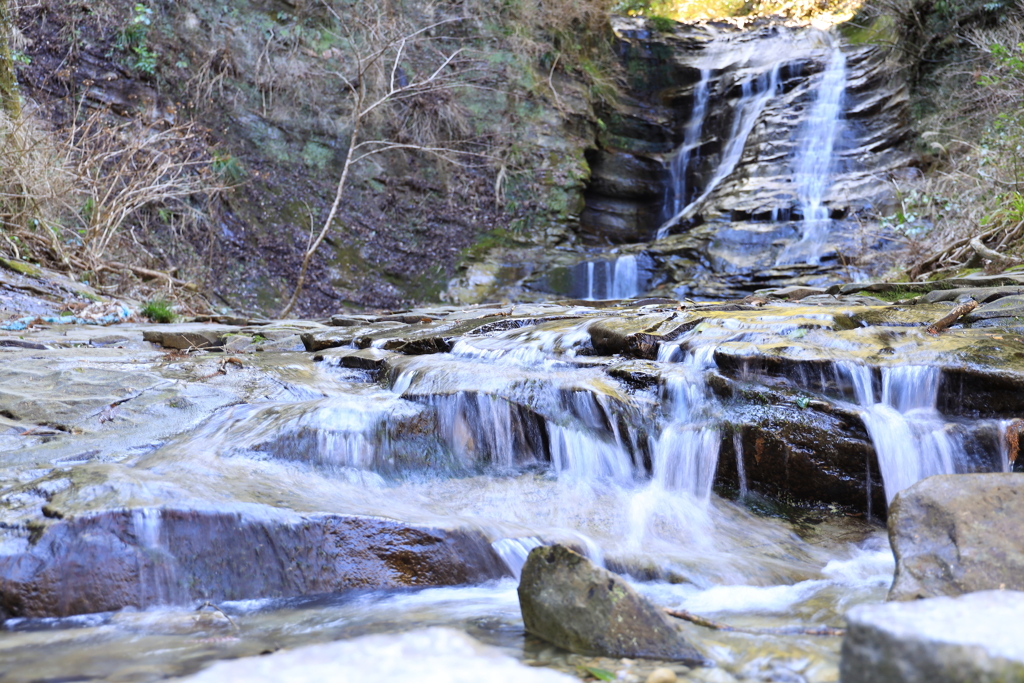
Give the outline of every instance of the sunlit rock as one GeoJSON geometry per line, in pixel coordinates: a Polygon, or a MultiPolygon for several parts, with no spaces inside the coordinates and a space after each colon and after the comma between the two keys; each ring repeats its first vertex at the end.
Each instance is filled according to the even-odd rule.
{"type": "Polygon", "coordinates": [[[995,590],[964,595],[956,598],[940,597],[904,603],[870,604],[856,607],[847,614],[848,632],[843,641],[840,670],[842,683],[992,683],[1024,680],[1024,593],[1007,590],[995,590]]]}
{"type": "Polygon", "coordinates": [[[1024,591],[1024,529],[1019,522],[1024,516],[1024,478],[1017,474],[990,473],[969,475],[932,477],[917,483],[897,496],[891,507],[889,521],[890,540],[897,560],[896,574],[889,595],[889,600],[908,600],[996,589],[1024,591]]]}
{"type": "Polygon", "coordinates": [[[704,658],[687,642],[667,616],[616,575],[595,565],[584,557],[560,545],[534,548],[524,565],[518,590],[524,623],[527,631],[559,646],[580,654],[620,657],[642,657],[697,662],[704,658]]]}

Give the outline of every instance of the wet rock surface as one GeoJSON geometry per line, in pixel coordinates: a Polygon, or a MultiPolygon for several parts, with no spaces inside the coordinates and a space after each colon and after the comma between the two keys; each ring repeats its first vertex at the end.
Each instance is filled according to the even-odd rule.
{"type": "Polygon", "coordinates": [[[925,479],[899,494],[891,507],[889,521],[890,540],[897,560],[896,572],[888,599],[902,601],[939,596],[952,596],[991,589],[1024,591],[1024,535],[1018,522],[1024,514],[1024,478],[1017,474],[993,474],[938,476],[925,479]]]}
{"type": "Polygon", "coordinates": [[[584,557],[560,545],[535,548],[530,554],[522,571],[518,592],[525,628],[529,632],[561,647],[580,654],[679,660],[685,663],[700,663],[704,659],[682,636],[664,612],[642,597],[620,577],[595,565],[584,557]]]}
{"type": "MultiPolygon", "coordinates": [[[[753,586],[833,580],[809,539],[863,538],[885,514],[890,476],[881,425],[904,424],[918,458],[935,442],[957,454],[948,471],[969,472],[1018,465],[1014,443],[1021,376],[1016,339],[1003,328],[955,327],[933,336],[924,327],[950,309],[951,302],[885,304],[861,295],[832,295],[789,289],[776,296],[706,303],[661,298],[427,309],[356,318],[354,325],[222,318],[165,326],[131,323],[109,326],[39,324],[0,337],[32,346],[0,346],[0,444],[6,451],[0,474],[0,606],[11,629],[40,617],[122,623],[126,609],[181,610],[209,600],[245,622],[238,606],[251,599],[289,601],[372,592],[431,591],[510,584],[533,547],[558,543],[604,558],[606,566],[654,585],[686,587],[743,581],[753,586]],[[747,508],[791,518],[799,531],[758,531],[755,547],[769,549],[754,563],[725,554],[701,530],[709,518],[750,547],[749,529],[765,523],[747,508]],[[170,348],[144,339],[188,332],[223,341],[221,347],[170,348]],[[331,347],[308,352],[301,336],[331,343],[331,347]],[[712,489],[743,502],[736,506],[713,495],[712,489]]],[[[785,679],[774,664],[702,670],[663,660],[568,654],[542,644],[523,655],[532,662],[579,674],[594,667],[639,683],[665,664],[678,676],[693,680],[785,679]]],[[[243,634],[232,657],[276,648],[243,634]]],[[[892,573],[887,563],[872,589],[881,600],[892,573]]],[[[683,628],[690,643],[708,637],[683,628]]],[[[835,680],[819,670],[805,680],[835,680]]],[[[366,611],[356,599],[347,615],[366,611]]],[[[511,602],[515,633],[521,614],[511,602]]]]}
{"type": "MultiPolygon", "coordinates": [[[[0,605],[3,617],[60,617],[132,607],[145,608],[162,604],[185,604],[190,602],[292,597],[357,588],[388,588],[475,583],[500,577],[507,572],[485,538],[474,532],[415,527],[384,519],[331,515],[296,515],[251,507],[240,513],[164,507],[105,512],[58,521],[36,531],[37,537],[24,552],[6,554],[0,561],[0,605]]],[[[64,517],[57,506],[43,510],[49,517],[64,517]]]]}
{"type": "Polygon", "coordinates": [[[841,679],[843,683],[964,683],[968,681],[989,683],[1024,680],[1024,622],[1019,618],[1024,611],[1024,593],[1000,590],[973,593],[955,598],[940,597],[910,602],[859,606],[847,614],[848,630],[842,646],[841,679]]]}

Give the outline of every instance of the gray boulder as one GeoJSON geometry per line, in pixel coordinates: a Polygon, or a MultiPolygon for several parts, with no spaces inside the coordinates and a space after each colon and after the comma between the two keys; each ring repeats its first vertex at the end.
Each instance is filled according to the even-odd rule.
{"type": "Polygon", "coordinates": [[[946,595],[952,596],[989,589],[1024,590],[1024,485],[1024,477],[1019,474],[980,474],[943,475],[927,478],[897,495],[890,508],[888,522],[890,540],[897,563],[894,581],[889,594],[889,600],[908,600],[946,595]]]}
{"type": "Polygon", "coordinates": [[[848,631],[842,646],[840,673],[842,683],[1007,683],[1024,681],[1024,593],[1012,591],[985,591],[955,598],[943,597],[903,603],[861,605],[847,613],[848,631]]]}
{"type": "Polygon", "coordinates": [[[620,577],[595,565],[583,556],[561,545],[554,545],[532,549],[523,568],[518,593],[526,631],[558,646],[579,654],[618,657],[642,657],[700,663],[705,660],[682,636],[664,612],[641,596],[620,577]]]}

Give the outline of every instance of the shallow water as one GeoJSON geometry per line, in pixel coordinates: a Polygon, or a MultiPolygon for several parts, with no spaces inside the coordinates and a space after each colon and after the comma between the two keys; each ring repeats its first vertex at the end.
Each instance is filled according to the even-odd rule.
{"type": "MultiPolygon", "coordinates": [[[[837,508],[804,510],[787,519],[751,512],[783,509],[746,491],[737,503],[710,492],[730,406],[708,390],[717,350],[810,328],[787,345],[790,354],[809,353],[816,326],[828,326],[842,311],[792,307],[784,311],[708,314],[704,323],[656,351],[657,379],[651,386],[633,386],[603,369],[617,360],[594,355],[589,329],[604,313],[460,339],[447,354],[393,357],[377,382],[366,372],[284,354],[273,364],[278,390],[214,410],[205,421],[126,459],[75,465],[100,483],[69,491],[79,509],[133,508],[134,535],[152,552],[161,552],[160,506],[169,505],[264,515],[315,512],[380,516],[413,523],[480,530],[514,576],[531,548],[544,543],[563,542],[629,579],[654,602],[740,627],[843,626],[843,613],[858,603],[883,600],[892,577],[893,559],[882,529],[837,508]]],[[[343,593],[286,600],[247,601],[100,614],[57,620],[9,620],[0,636],[0,681],[151,681],[195,672],[212,661],[374,633],[400,632],[424,626],[455,626],[525,662],[577,673],[581,665],[608,669],[624,680],[641,680],[656,663],[573,656],[524,635],[513,577],[476,586],[343,593]]],[[[683,622],[683,631],[716,667],[676,670],[692,680],[836,681],[840,640],[833,637],[755,635],[714,631],[683,622]]],[[[822,366],[821,376],[794,376],[793,383],[886,422],[886,407],[912,423],[918,403],[929,409],[928,420],[948,424],[934,409],[934,398],[910,396],[903,385],[922,383],[909,369],[881,373],[876,402],[868,369],[848,362],[822,366]]],[[[918,457],[924,442],[891,453],[893,460],[918,457]]],[[[821,342],[812,351],[828,355],[830,346],[821,342]]],[[[416,662],[409,662],[408,677],[417,677],[416,662]]]]}
{"type": "MultiPolygon", "coordinates": [[[[412,504],[420,497],[433,512],[471,521],[518,538],[550,538],[576,544],[611,563],[641,571],[655,567],[668,574],[669,580],[633,581],[639,590],[662,606],[684,609],[738,626],[841,625],[843,612],[856,603],[882,600],[892,575],[892,556],[880,532],[854,520],[838,518],[823,521],[806,541],[782,521],[755,517],[737,505],[715,498],[701,516],[690,503],[679,502],[665,511],[666,494],[650,486],[604,492],[569,487],[535,474],[511,478],[477,477],[403,485],[388,491],[412,504]],[[642,538],[620,538],[615,530],[629,523],[636,506],[656,500],[659,518],[642,538]],[[688,518],[703,530],[676,526],[688,518]]],[[[457,627],[519,659],[572,672],[583,662],[641,675],[656,662],[626,663],[567,655],[523,634],[514,578],[474,586],[347,593],[298,599],[230,602],[218,606],[231,620],[215,609],[164,608],[93,615],[63,619],[11,620],[0,638],[0,666],[4,681],[74,680],[146,681],[191,673],[211,661],[374,633],[397,632],[423,626],[443,625],[457,627]]],[[[836,678],[839,639],[790,636],[756,636],[722,633],[683,624],[689,638],[724,671],[757,681],[828,681],[836,678]]]]}

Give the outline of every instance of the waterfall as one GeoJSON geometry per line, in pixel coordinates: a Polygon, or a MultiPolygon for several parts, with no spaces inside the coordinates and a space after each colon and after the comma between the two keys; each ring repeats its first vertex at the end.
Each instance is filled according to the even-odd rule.
{"type": "Polygon", "coordinates": [[[628,452],[621,443],[600,438],[591,431],[583,431],[550,423],[547,427],[552,467],[561,479],[572,482],[587,483],[605,479],[627,484],[633,481],[633,462],[628,452]]]}
{"type": "Polygon", "coordinates": [[[701,68],[700,73],[700,80],[694,90],[693,106],[689,120],[684,130],[684,141],[674,155],[670,165],[671,181],[667,189],[666,208],[669,212],[668,219],[679,213],[686,207],[688,195],[687,176],[694,152],[699,151],[700,140],[709,96],[709,88],[711,68],[701,68]]]}
{"type": "Polygon", "coordinates": [[[739,496],[740,500],[745,499],[749,494],[743,457],[743,446],[741,433],[738,431],[733,434],[733,444],[735,453],[737,470],[737,476],[739,484],[739,496]]]}
{"type": "Polygon", "coordinates": [[[442,440],[465,467],[472,467],[474,463],[487,462],[501,470],[509,470],[519,464],[537,459],[536,449],[540,439],[536,426],[528,421],[522,412],[509,401],[483,393],[458,392],[452,395],[430,397],[427,402],[434,407],[438,415],[439,431],[442,440]]]}
{"type": "Polygon", "coordinates": [[[709,364],[711,347],[706,347],[699,352],[687,354],[666,379],[664,390],[668,415],[668,423],[657,440],[652,454],[653,480],[666,489],[686,491],[699,500],[707,500],[710,495],[718,459],[721,436],[710,415],[713,399],[703,376],[704,369],[709,364]]]}
{"type": "Polygon", "coordinates": [[[840,363],[838,368],[852,383],[857,401],[862,409],[861,415],[874,447],[884,484],[887,502],[891,503],[896,494],[922,479],[937,474],[952,474],[966,458],[963,445],[957,437],[947,431],[945,422],[935,407],[941,378],[940,369],[928,365],[882,368],[881,399],[876,402],[871,367],[850,363],[840,363]]]}
{"type": "Polygon", "coordinates": [[[699,196],[684,207],[660,227],[657,233],[657,240],[667,236],[670,229],[682,221],[691,217],[703,202],[733,171],[741,158],[749,136],[767,104],[778,91],[780,62],[776,62],[768,71],[760,74],[755,78],[744,81],[741,87],[741,97],[735,106],[736,112],[726,146],[713,176],[699,196]]]}
{"type": "Polygon", "coordinates": [[[586,300],[613,299],[625,299],[638,296],[642,290],[641,278],[637,255],[628,254],[617,257],[614,262],[606,261],[592,261],[586,262],[586,300]]]}
{"type": "Polygon", "coordinates": [[[630,298],[639,295],[639,281],[636,255],[625,255],[616,259],[613,276],[610,284],[611,298],[618,299],[630,298]]]}
{"type": "Polygon", "coordinates": [[[531,550],[537,547],[545,545],[545,541],[537,537],[522,537],[518,538],[505,538],[497,540],[491,544],[516,579],[520,577],[522,569],[531,550]]]}
{"type": "Polygon", "coordinates": [[[839,47],[832,49],[831,56],[817,89],[817,98],[800,133],[800,142],[794,164],[793,175],[797,188],[798,200],[803,216],[800,241],[783,252],[778,259],[778,264],[802,260],[812,265],[818,264],[830,228],[829,209],[823,204],[826,194],[831,186],[835,144],[842,119],[842,104],[846,86],[846,57],[839,47]]]}

